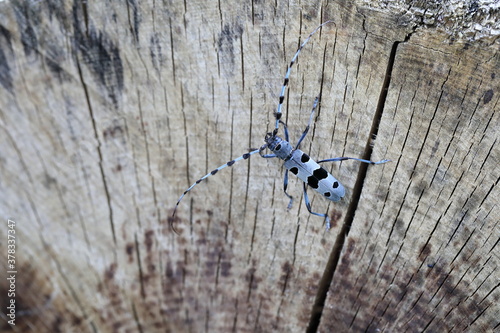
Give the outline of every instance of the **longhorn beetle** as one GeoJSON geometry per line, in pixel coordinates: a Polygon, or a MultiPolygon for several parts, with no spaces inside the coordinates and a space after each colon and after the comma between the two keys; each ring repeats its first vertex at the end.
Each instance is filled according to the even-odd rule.
{"type": "MultiPolygon", "coordinates": [[[[287,126],[281,119],[282,115],[281,111],[287,86],[292,68],[297,59],[300,52],[312,36],[322,27],[333,21],[328,21],[318,26],[314,31],[313,30],[299,47],[288,66],[280,93],[278,106],[274,115],[276,120],[274,130],[266,135],[264,140],[265,144],[258,149],[254,149],[243,155],[220,166],[199,179],[193,184],[181,195],[176,204],[172,216],[174,216],[179,203],[190,190],[205,179],[215,174],[222,169],[232,165],[241,160],[245,160],[257,153],[264,158],[278,158],[284,161],[285,168],[283,189],[285,194],[290,200],[288,205],[288,209],[292,207],[293,197],[287,193],[288,179],[288,171],[290,171],[303,181],[304,198],[307,209],[311,214],[325,218],[326,229],[330,229],[330,220],[327,214],[318,213],[312,211],[310,202],[307,194],[306,187],[309,186],[321,194],[326,198],[335,202],[340,200],[345,194],[345,190],[342,184],[318,163],[350,160],[354,160],[365,163],[372,164],[380,164],[388,162],[390,160],[382,160],[377,162],[361,159],[349,157],[340,157],[321,160],[317,162],[313,160],[305,153],[298,148],[308,133],[319,100],[319,96],[315,98],[307,125],[294,148],[289,141],[289,134],[287,126]],[[283,125],[285,140],[277,135],[280,124],[283,125]],[[269,154],[263,154],[264,149],[268,149],[273,153],[269,154]]],[[[171,219],[171,227],[175,230],[172,224],[174,219],[171,219]]]]}

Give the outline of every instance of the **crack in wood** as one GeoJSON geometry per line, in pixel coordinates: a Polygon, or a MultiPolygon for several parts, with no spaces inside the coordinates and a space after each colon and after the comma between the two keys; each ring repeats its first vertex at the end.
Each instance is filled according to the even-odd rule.
{"type": "MultiPolygon", "coordinates": [[[[360,164],[357,178],[352,193],[352,197],[347,210],[343,226],[337,236],[318,287],[316,298],[312,308],[311,315],[306,332],[317,332],[321,319],[326,298],[332,282],[341,254],[345,242],[351,228],[358,205],[366,176],[368,167],[368,164],[360,164]]],[[[408,42],[413,32],[410,32],[402,42],[398,41],[394,42],[390,52],[384,80],[373,119],[371,128],[362,158],[370,161],[373,150],[371,139],[377,136],[379,126],[382,116],[387,96],[389,86],[391,82],[391,77],[397,51],[399,44],[408,42]]]]}

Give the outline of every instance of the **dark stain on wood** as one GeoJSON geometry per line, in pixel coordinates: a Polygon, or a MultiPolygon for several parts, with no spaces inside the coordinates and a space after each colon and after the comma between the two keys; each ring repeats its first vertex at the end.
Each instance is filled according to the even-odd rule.
{"type": "Polygon", "coordinates": [[[125,249],[126,249],[126,253],[128,257],[128,262],[131,263],[135,260],[133,260],[134,258],[135,248],[134,243],[130,242],[128,244],[127,242],[125,249]]]}
{"type": "Polygon", "coordinates": [[[330,215],[331,226],[332,228],[336,228],[338,225],[338,224],[342,217],[342,212],[339,210],[333,209],[330,215]]]}

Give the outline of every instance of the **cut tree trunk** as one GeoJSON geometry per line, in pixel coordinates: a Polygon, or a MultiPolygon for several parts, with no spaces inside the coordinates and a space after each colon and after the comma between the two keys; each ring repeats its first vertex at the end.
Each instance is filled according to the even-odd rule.
{"type": "Polygon", "coordinates": [[[500,94],[499,11],[481,1],[471,4],[449,1],[438,7],[409,7],[402,3],[390,8],[379,3],[338,1],[301,3],[248,1],[104,2],[0,1],[0,210],[5,224],[0,230],[1,262],[6,272],[0,281],[4,313],[2,330],[46,332],[68,331],[89,332],[135,331],[152,332],[311,332],[444,331],[491,332],[500,330],[499,181],[500,94]],[[274,128],[274,116],[287,65],[308,34],[327,19],[332,21],[317,32],[303,49],[291,73],[282,118],[290,130],[290,140],[294,145],[306,126],[315,96],[321,97],[314,122],[300,148],[317,160],[345,156],[377,160],[388,159],[392,162],[373,166],[351,161],[323,164],[346,187],[346,196],[335,204],[309,189],[313,211],[330,215],[333,227],[326,231],[324,218],[309,214],[304,203],[302,183],[291,174],[287,190],[295,199],[291,210],[283,190],[283,161],[253,156],[206,179],[184,197],[172,218],[176,200],[195,181],[217,167],[263,144],[264,135],[274,128]],[[6,309],[14,299],[15,311],[6,309]]]}

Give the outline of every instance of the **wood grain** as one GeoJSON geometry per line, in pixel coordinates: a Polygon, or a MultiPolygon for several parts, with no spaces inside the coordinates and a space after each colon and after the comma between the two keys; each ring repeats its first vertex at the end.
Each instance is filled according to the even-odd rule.
{"type": "MultiPolygon", "coordinates": [[[[3,220],[14,219],[17,227],[17,315],[15,328],[3,321],[1,331],[137,331],[152,332],[449,331],[492,332],[499,329],[499,168],[499,55],[496,31],[471,37],[469,30],[459,31],[457,21],[447,20],[439,27],[439,11],[402,7],[369,9],[367,2],[184,2],[30,2],[0,1],[0,209],[3,220]],[[180,204],[175,217],[171,217],[176,200],[189,185],[214,168],[262,144],[266,132],[271,129],[286,66],[303,39],[323,21],[333,20],[313,37],[300,56],[292,74],[283,112],[294,143],[305,127],[315,96],[322,96],[316,121],[301,148],[317,160],[342,156],[393,160],[387,164],[367,167],[348,161],[326,166],[347,188],[346,198],[335,205],[310,192],[314,211],[329,213],[333,228],[326,232],[323,220],[306,212],[299,180],[290,179],[289,191],[295,198],[294,206],[287,212],[281,162],[253,157],[224,170],[193,189],[180,204]],[[172,221],[179,235],[169,228],[172,221]]],[[[487,16],[481,7],[470,17],[480,23],[487,16]]],[[[6,296],[9,285],[1,278],[0,293],[6,296]]],[[[1,243],[5,249],[6,228],[0,229],[1,243]]],[[[489,14],[495,23],[499,15],[492,9],[489,14]]],[[[4,253],[0,261],[7,268],[4,253]]]]}

